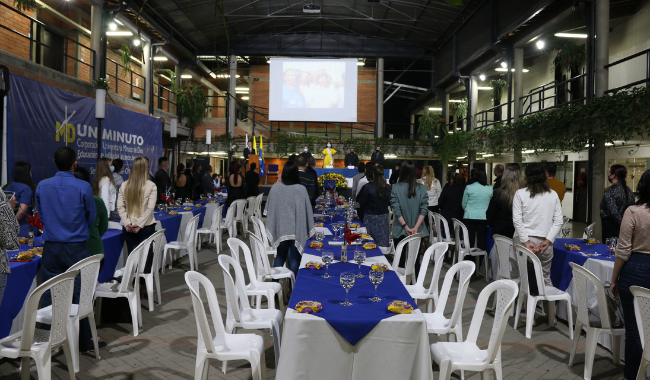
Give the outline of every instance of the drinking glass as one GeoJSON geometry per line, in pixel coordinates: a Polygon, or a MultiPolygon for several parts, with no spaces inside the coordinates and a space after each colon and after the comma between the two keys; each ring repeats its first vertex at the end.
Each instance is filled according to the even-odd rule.
{"type": "Polygon", "coordinates": [[[343,306],[350,306],[354,305],[348,300],[349,289],[351,289],[355,282],[355,274],[352,272],[343,272],[340,276],[340,282],[346,291],[346,297],[345,301],[340,304],[343,306]]]}
{"type": "Polygon", "coordinates": [[[382,299],[378,297],[377,292],[377,288],[379,284],[383,281],[384,277],[384,273],[383,269],[379,268],[373,269],[371,268],[369,275],[370,282],[374,285],[375,285],[375,296],[369,299],[373,302],[380,302],[382,299]]]}
{"type": "MultiPolygon", "coordinates": [[[[322,242],[324,239],[324,232],[322,231],[317,231],[315,234],[315,238],[317,242],[322,242]]],[[[321,251],[321,246],[317,247],[317,251],[321,251]]]]}
{"type": "Polygon", "coordinates": [[[204,194],[200,194],[199,198],[203,200],[206,198],[204,194]]]}
{"type": "Polygon", "coordinates": [[[355,276],[358,278],[362,278],[366,277],[361,273],[361,263],[362,265],[365,261],[366,257],[366,252],[358,249],[357,248],[354,252],[354,258],[355,262],[359,265],[359,273],[355,276]]]}
{"type": "Polygon", "coordinates": [[[334,240],[338,241],[338,233],[340,230],[340,224],[337,222],[332,224],[332,227],[334,231],[334,240]]]}
{"type": "Polygon", "coordinates": [[[567,238],[571,231],[571,228],[567,227],[563,227],[562,229],[562,233],[565,240],[567,238]]]}
{"type": "Polygon", "coordinates": [[[326,251],[322,251],[322,260],[324,264],[325,262],[326,268],[326,273],[321,277],[327,279],[331,278],[331,277],[328,273],[329,264],[333,262],[334,257],[333,252],[326,251]]]}

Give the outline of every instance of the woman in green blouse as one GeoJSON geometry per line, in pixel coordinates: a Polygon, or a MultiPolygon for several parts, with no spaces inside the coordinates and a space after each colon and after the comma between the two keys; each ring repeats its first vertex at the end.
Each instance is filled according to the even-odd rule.
{"type": "MultiPolygon", "coordinates": [[[[90,255],[103,254],[104,250],[103,243],[101,238],[108,229],[108,213],[104,202],[101,197],[95,195],[94,198],[97,211],[96,217],[94,223],[89,228],[90,237],[88,241],[90,255]]],[[[74,172],[76,178],[90,183],[90,174],[87,169],[81,167],[77,167],[74,172]]]]}

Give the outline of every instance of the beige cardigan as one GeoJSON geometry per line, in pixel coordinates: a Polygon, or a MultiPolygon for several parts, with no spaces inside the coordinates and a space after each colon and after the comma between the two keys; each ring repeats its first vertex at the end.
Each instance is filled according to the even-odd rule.
{"type": "Polygon", "coordinates": [[[127,216],[126,205],[124,198],[124,188],[129,181],[127,180],[122,185],[119,190],[118,196],[117,207],[120,218],[120,224],[124,226],[131,225],[135,225],[141,227],[141,228],[156,223],[154,216],[154,212],[157,199],[157,188],[154,182],[148,180],[145,185],[144,194],[144,198],[142,204],[141,214],[139,217],[133,216],[127,216]]]}

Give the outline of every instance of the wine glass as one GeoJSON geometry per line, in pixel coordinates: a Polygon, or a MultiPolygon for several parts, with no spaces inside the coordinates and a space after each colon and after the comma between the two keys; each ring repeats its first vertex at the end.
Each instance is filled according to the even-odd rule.
{"type": "Polygon", "coordinates": [[[355,276],[358,278],[362,278],[366,277],[361,273],[361,263],[362,265],[365,261],[366,257],[366,252],[362,250],[356,249],[354,252],[354,258],[355,262],[359,265],[359,273],[355,276]]]}
{"type": "MultiPolygon", "coordinates": [[[[322,231],[316,231],[315,236],[316,241],[318,242],[322,242],[324,239],[324,232],[322,231]]],[[[317,251],[321,252],[321,248],[319,245],[317,248],[317,251]]]]}
{"type": "Polygon", "coordinates": [[[351,289],[355,282],[355,274],[352,272],[343,272],[340,276],[340,282],[346,291],[346,297],[345,301],[340,304],[343,306],[350,306],[354,305],[348,300],[349,289],[351,289]]]}
{"type": "Polygon", "coordinates": [[[199,198],[202,200],[204,200],[206,198],[204,194],[200,194],[199,198]]]}
{"type": "Polygon", "coordinates": [[[383,281],[384,277],[384,272],[382,268],[371,268],[369,275],[370,282],[374,285],[375,285],[375,296],[369,300],[373,302],[380,302],[382,299],[378,297],[377,292],[377,288],[379,284],[383,281]]]}
{"type": "Polygon", "coordinates": [[[565,240],[567,238],[571,231],[571,228],[567,227],[563,227],[562,229],[562,233],[565,240]]]}
{"type": "Polygon", "coordinates": [[[332,228],[334,231],[334,236],[333,240],[338,241],[338,231],[340,230],[340,226],[338,222],[332,224],[332,228]]]}
{"type": "Polygon", "coordinates": [[[334,257],[333,252],[327,251],[323,251],[322,254],[322,261],[325,263],[326,267],[326,273],[321,277],[327,279],[331,278],[332,277],[328,274],[329,264],[333,262],[334,257]]]}

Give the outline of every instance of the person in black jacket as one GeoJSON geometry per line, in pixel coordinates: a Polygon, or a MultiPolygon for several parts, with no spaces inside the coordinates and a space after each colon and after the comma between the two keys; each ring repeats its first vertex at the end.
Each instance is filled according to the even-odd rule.
{"type": "Polygon", "coordinates": [[[194,161],[191,159],[187,159],[186,162],[186,168],[184,173],[186,178],[186,183],[184,187],[186,189],[188,196],[188,198],[194,199],[194,189],[195,181],[194,177],[193,172],[194,161]]]}
{"type": "Polygon", "coordinates": [[[309,148],[306,144],[303,149],[303,152],[299,154],[303,156],[304,156],[308,161],[310,157],[313,157],[311,153],[309,152],[309,148]]]}
{"type": "Polygon", "coordinates": [[[519,169],[507,168],[501,177],[502,187],[494,192],[494,194],[490,201],[486,214],[487,220],[492,229],[492,235],[501,235],[512,239],[515,231],[512,216],[512,202],[515,194],[521,187],[521,177],[519,169]]]}
{"type": "Polygon", "coordinates": [[[372,180],[363,187],[357,198],[361,208],[364,212],[363,222],[367,229],[368,233],[380,247],[389,247],[389,211],[391,190],[391,186],[386,184],[383,167],[376,165],[373,169],[371,174],[372,180]]]}
{"type": "Polygon", "coordinates": [[[502,177],[504,172],[504,166],[500,164],[496,164],[494,168],[494,174],[496,177],[493,187],[494,190],[501,188],[502,181],[502,177]]]}
{"type": "Polygon", "coordinates": [[[358,155],[355,152],[355,150],[353,146],[351,149],[350,147],[350,153],[346,154],[344,162],[346,168],[352,166],[356,167],[358,165],[359,161],[358,155]]]}
{"type": "Polygon", "coordinates": [[[400,165],[399,161],[396,165],[395,170],[393,170],[390,176],[389,180],[389,184],[393,185],[394,184],[398,182],[399,176],[400,165]]]}
{"type": "Polygon", "coordinates": [[[211,176],[212,170],[212,166],[210,165],[206,165],[205,169],[201,174],[202,194],[207,196],[208,193],[213,193],[215,188],[211,176]]]}
{"type": "Polygon", "coordinates": [[[307,165],[308,165],[305,170],[307,173],[311,174],[314,180],[316,187],[316,192],[317,196],[321,194],[321,190],[320,186],[318,182],[318,175],[314,168],[316,165],[316,161],[314,157],[310,156],[307,161],[307,165]]]}
{"type": "Polygon", "coordinates": [[[246,188],[246,193],[247,197],[259,195],[259,189],[258,187],[260,182],[260,178],[259,174],[255,172],[257,165],[254,163],[250,163],[250,170],[246,172],[245,176],[246,188]]]}
{"type": "MultiPolygon", "coordinates": [[[[462,200],[465,189],[465,178],[463,174],[456,172],[453,178],[451,184],[443,189],[439,198],[440,213],[446,220],[449,226],[450,233],[453,237],[453,226],[452,217],[462,221],[464,213],[462,205],[462,200]]],[[[444,234],[444,231],[440,231],[444,234]]]]}
{"type": "Polygon", "coordinates": [[[164,203],[166,202],[161,200],[161,195],[167,193],[171,187],[171,179],[167,171],[169,165],[169,161],[167,157],[160,157],[158,160],[159,168],[155,175],[155,183],[157,187],[157,203],[164,203]]]}
{"type": "Polygon", "coordinates": [[[384,160],[384,155],[382,151],[381,153],[381,147],[377,145],[376,150],[372,155],[371,158],[371,162],[375,163],[377,165],[382,165],[383,168],[384,160]]]}
{"type": "Polygon", "coordinates": [[[192,173],[193,179],[193,199],[195,200],[199,199],[201,193],[202,194],[203,194],[203,190],[202,177],[201,173],[202,171],[202,166],[200,163],[196,163],[194,166],[192,173]]]}

